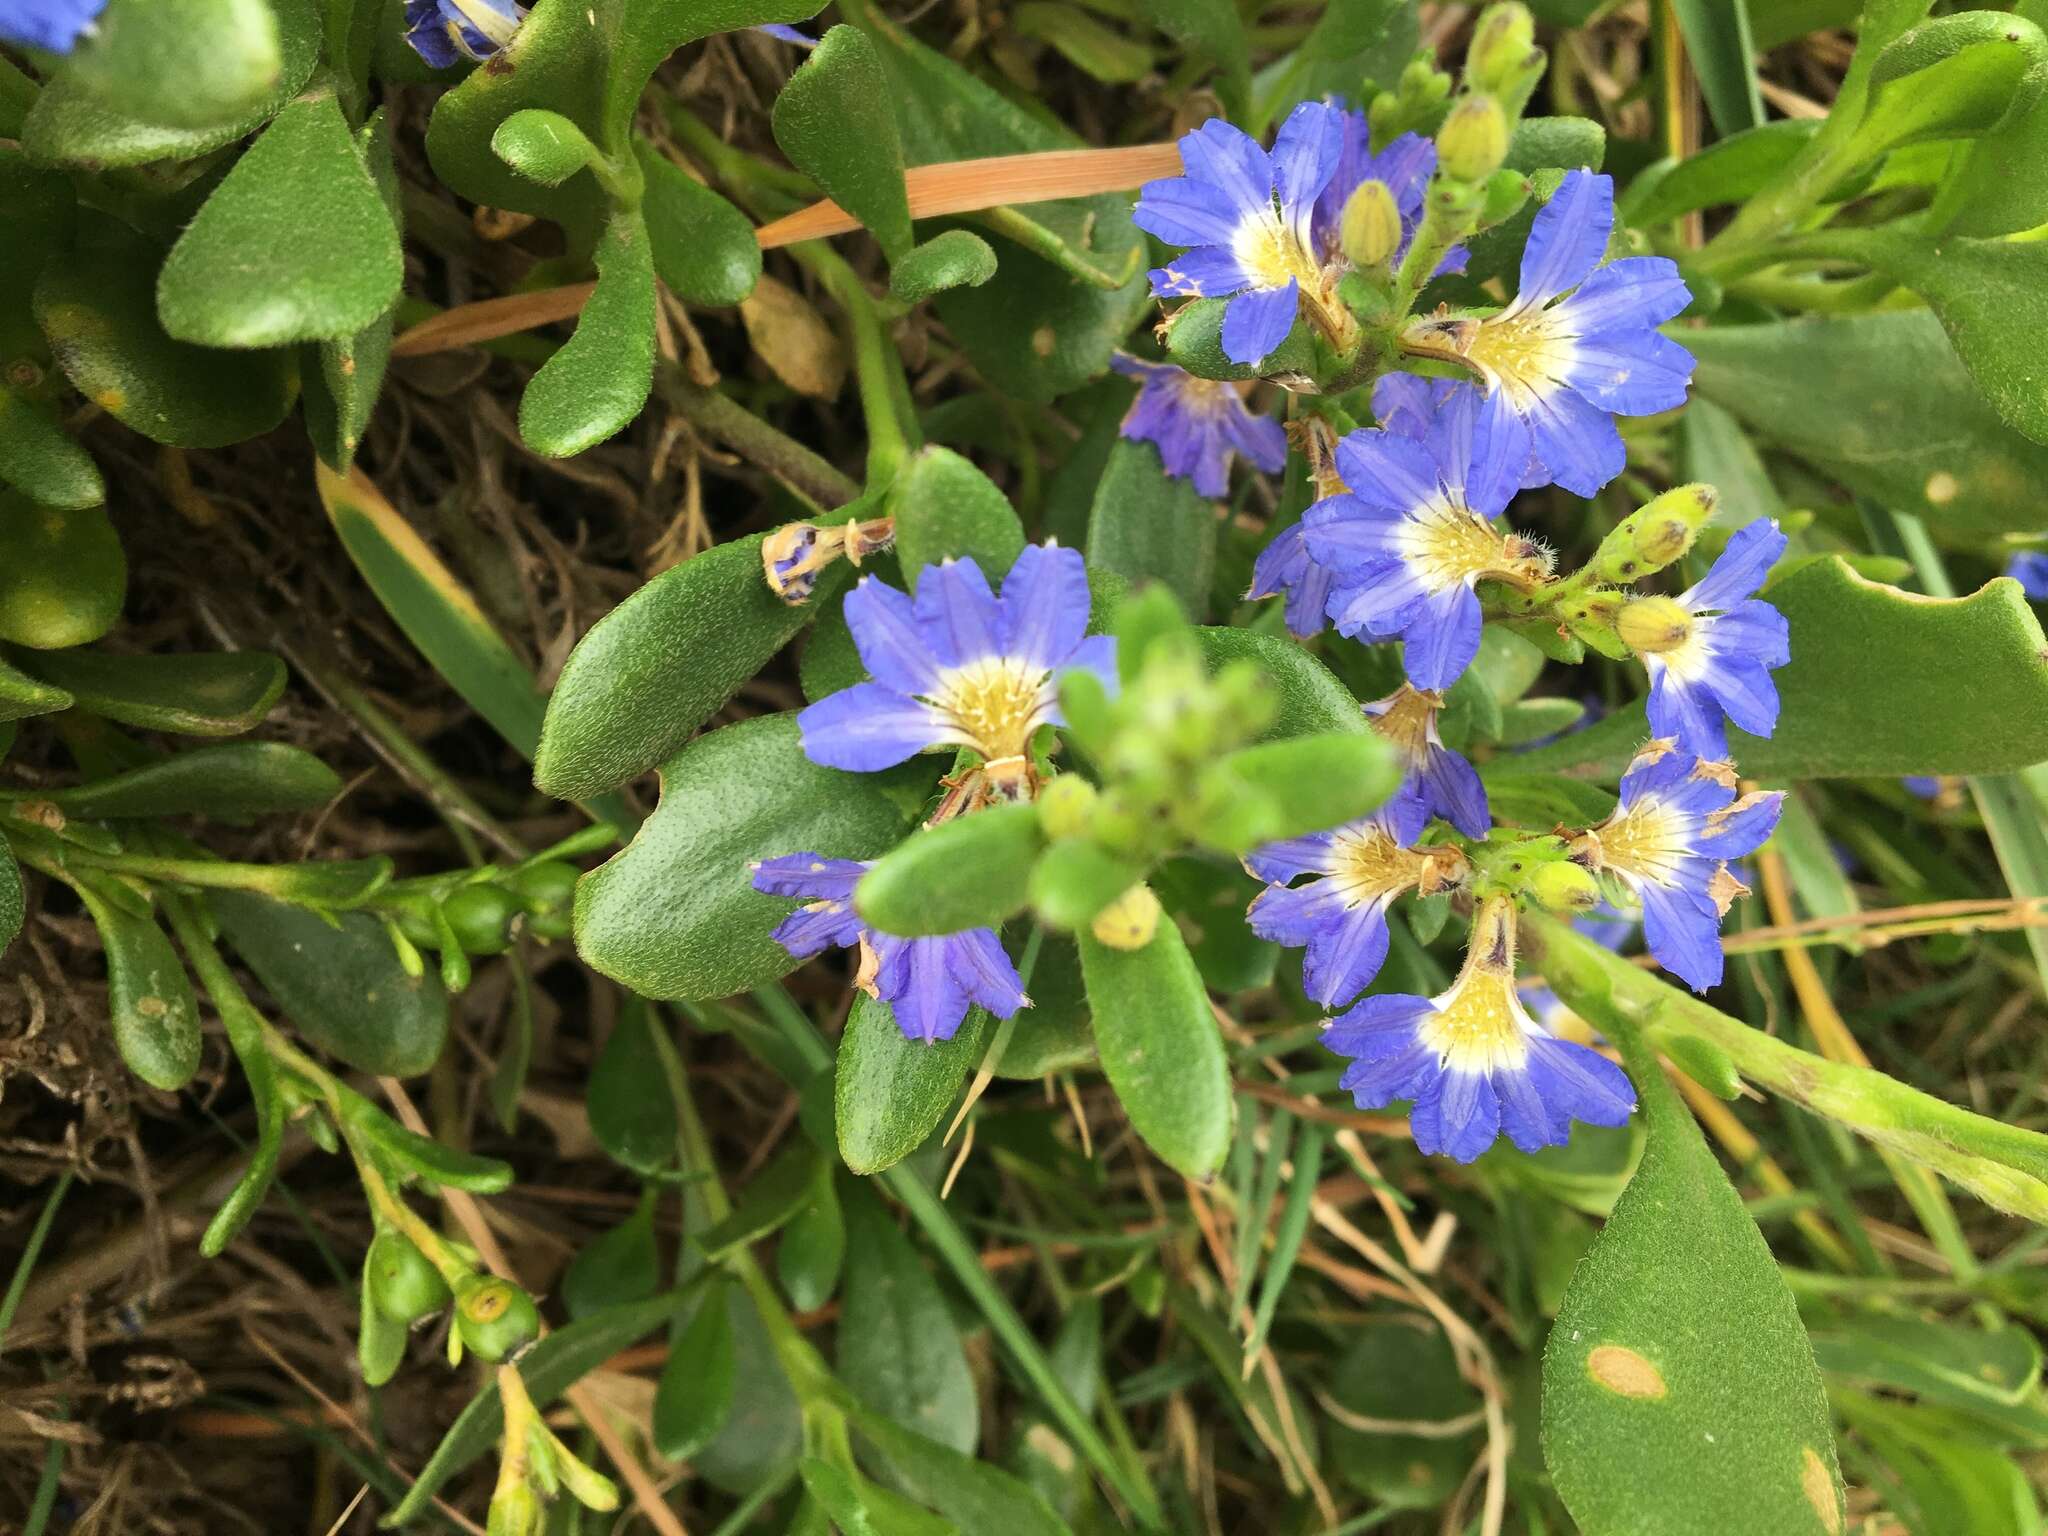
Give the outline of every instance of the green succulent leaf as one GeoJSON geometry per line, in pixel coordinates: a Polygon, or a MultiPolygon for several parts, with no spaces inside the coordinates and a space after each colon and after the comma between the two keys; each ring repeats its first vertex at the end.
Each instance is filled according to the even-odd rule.
{"type": "Polygon", "coordinates": [[[599,152],[577,125],[559,113],[543,108],[526,108],[512,114],[499,124],[492,137],[492,148],[499,158],[527,179],[547,188],[557,186],[572,176],[599,163],[599,152]]]}
{"type": "Polygon", "coordinates": [[[908,936],[947,934],[975,928],[998,927],[1028,903],[1031,866],[1046,844],[1035,805],[1022,803],[993,807],[920,830],[877,862],[856,888],[855,904],[860,916],[882,932],[908,936]]]}
{"type": "Polygon", "coordinates": [[[398,295],[404,272],[398,233],[330,88],[304,95],[283,110],[219,184],[169,253],[157,280],[158,311],[166,333],[180,341],[217,348],[258,349],[303,341],[352,337],[384,315],[398,295]]]}
{"type": "Polygon", "coordinates": [[[837,1357],[840,1376],[864,1404],[907,1430],[964,1455],[972,1455],[979,1439],[978,1397],[948,1304],[911,1243],[900,1231],[877,1196],[866,1187],[850,1186],[845,1205],[848,1265],[837,1357]]]}
{"type": "Polygon", "coordinates": [[[752,292],[762,270],[762,254],[751,223],[733,204],[687,174],[681,167],[644,140],[636,139],[634,148],[646,183],[642,211],[650,241],[655,272],[672,293],[691,305],[724,307],[738,304],[752,292]]]}
{"type": "Polygon", "coordinates": [[[59,366],[82,394],[130,428],[157,442],[183,448],[218,448],[264,434],[279,424],[289,409],[295,380],[294,354],[281,348],[232,356],[171,338],[158,320],[155,289],[163,255],[146,238],[105,214],[81,214],[73,250],[46,266],[35,289],[35,317],[59,366]]]}
{"type": "Polygon", "coordinates": [[[889,83],[873,43],[854,26],[834,26],[792,75],[773,105],[773,126],[776,142],[798,168],[808,174],[839,206],[869,229],[892,264],[910,250],[913,242],[901,143],[891,105],[889,83]]]}
{"type": "Polygon", "coordinates": [[[72,701],[67,693],[0,660],[0,725],[7,725],[16,720],[51,713],[69,707],[72,701]]]}
{"type": "Polygon", "coordinates": [[[575,911],[576,944],[587,963],[649,997],[699,999],[724,997],[782,976],[798,964],[772,936],[791,904],[753,889],[750,864],[797,851],[847,858],[871,857],[899,838],[906,817],[868,778],[818,766],[803,755],[794,715],[759,716],[713,732],[688,745],[662,768],[662,801],[627,848],[578,882],[575,911]]]}
{"type": "Polygon", "coordinates": [[[91,35],[72,55],[63,78],[108,104],[133,109],[152,120],[196,129],[235,122],[268,99],[286,68],[280,18],[266,0],[114,0],[99,17],[91,35]]]}
{"type": "Polygon", "coordinates": [[[1190,1179],[1207,1180],[1223,1166],[1235,1128],[1234,1094],[1218,1028],[1203,981],[1174,922],[1162,918],[1151,941],[1140,950],[1112,950],[1084,932],[1078,942],[1103,1070],[1138,1135],[1165,1163],[1190,1179]]]}
{"type": "Polygon", "coordinates": [[[1120,575],[1134,588],[1155,580],[1173,593],[1187,612],[1199,617],[1206,613],[1213,576],[1218,532],[1218,508],[1198,492],[1187,478],[1168,476],[1154,444],[1121,438],[1111,451],[1092,506],[1086,550],[1090,564],[1120,575]]]}
{"type": "Polygon", "coordinates": [[[51,651],[97,641],[118,622],[127,589],[127,566],[122,547],[102,507],[65,511],[39,507],[12,491],[0,490],[0,545],[9,555],[0,566],[0,639],[38,651],[51,651]]]}
{"type": "Polygon", "coordinates": [[[342,791],[342,781],[328,766],[302,749],[281,743],[239,742],[193,748],[166,759],[40,796],[74,817],[90,819],[144,819],[183,814],[232,819],[313,810],[324,806],[342,791]]]}
{"type": "Polygon", "coordinates": [[[1360,735],[1369,730],[1357,699],[1323,664],[1299,646],[1283,638],[1240,629],[1206,626],[1195,629],[1195,637],[1212,676],[1231,663],[1250,659],[1264,671],[1275,696],[1278,710],[1259,740],[1273,741],[1332,732],[1360,735]]]}
{"type": "Polygon", "coordinates": [[[43,88],[20,133],[29,156],[42,163],[89,170],[195,158],[230,145],[266,123],[305,88],[319,60],[322,37],[321,14],[311,0],[123,0],[105,16],[133,28],[120,48],[123,62],[111,71],[95,71],[89,47],[43,88]],[[248,24],[243,34],[222,47],[217,27],[228,19],[248,24]]]}
{"type": "Polygon", "coordinates": [[[586,1318],[615,1306],[646,1300],[660,1291],[660,1273],[651,1202],[644,1199],[630,1217],[581,1248],[564,1274],[561,1287],[564,1308],[572,1318],[586,1318]]]}
{"type": "Polygon", "coordinates": [[[675,1342],[660,1376],[652,1411],[652,1431],[655,1447],[673,1460],[689,1459],[717,1436],[733,1414],[736,1365],[735,1334],[730,1315],[730,1288],[715,1275],[695,1312],[675,1342]]]}
{"type": "Polygon", "coordinates": [[[992,585],[998,586],[1026,543],[1023,527],[1007,497],[982,471],[952,449],[931,445],[913,455],[890,488],[887,507],[896,524],[896,555],[913,592],[922,569],[950,558],[972,558],[992,585]]]}
{"type": "Polygon", "coordinates": [[[841,1160],[856,1174],[875,1174],[893,1166],[925,1143],[954,1103],[967,1076],[980,1062],[990,1017],[980,1008],[972,1008],[951,1040],[923,1041],[906,1038],[887,1003],[863,994],[856,997],[836,1054],[834,1097],[837,1138],[841,1160]]]}
{"type": "Polygon", "coordinates": [[[890,295],[905,304],[916,304],[949,289],[980,286],[995,275],[999,264],[995,251],[986,240],[968,230],[950,228],[910,249],[892,265],[890,280],[890,295]]]}
{"type": "Polygon", "coordinates": [[[181,960],[153,916],[139,915],[102,895],[92,882],[81,879],[74,884],[98,931],[107,965],[109,1019],[116,1046],[127,1067],[149,1085],[172,1093],[184,1087],[197,1072],[201,1054],[201,1035],[196,995],[181,960]]]}
{"type": "Polygon", "coordinates": [[[1818,120],[1786,118],[1737,132],[1660,171],[1640,174],[1619,201],[1616,212],[1630,224],[1643,228],[1666,223],[1694,210],[1744,201],[1768,185],[1804,148],[1819,126],[1818,120]]]}
{"type": "Polygon", "coordinates": [[[1649,1136],[1642,1162],[1571,1279],[1544,1352],[1542,1449],[1559,1495],[1586,1536],[1715,1536],[1735,1528],[1829,1536],[1844,1529],[1841,1483],[1821,1378],[1787,1285],[1758,1230],[1657,1061],[1629,1030],[1619,1040],[1642,1101],[1649,1136]]]}
{"type": "Polygon", "coordinates": [[[764,578],[761,549],[764,534],[723,543],[662,573],[601,619],[573,650],[548,702],[535,761],[535,782],[544,792],[575,800],[616,788],[670,758],[729,698],[802,628],[838,581],[828,572],[811,604],[786,605],[771,592],[764,578]]]}
{"type": "Polygon", "coordinates": [[[569,457],[614,435],[639,414],[652,387],[655,345],[655,280],[651,244],[645,223],[637,212],[619,211],[610,218],[597,252],[597,286],[579,318],[575,334],[535,375],[522,398],[519,418],[521,438],[537,451],[553,457],[569,457]]]}
{"type": "Polygon", "coordinates": [[[135,728],[199,736],[230,736],[249,730],[262,721],[283,692],[287,673],[282,659],[263,652],[138,655],[72,650],[20,657],[21,662],[41,681],[68,692],[80,708],[135,728]]]}
{"type": "Polygon", "coordinates": [[[678,1120],[661,1048],[654,1032],[663,1026],[643,998],[629,997],[589,1076],[586,1093],[591,1128],[598,1142],[614,1160],[642,1175],[653,1175],[675,1161],[678,1120]]]}
{"type": "Polygon", "coordinates": [[[411,1076],[427,1070],[439,1056],[448,1029],[448,1000],[431,968],[418,978],[407,975],[381,923],[364,913],[341,913],[332,923],[305,908],[246,893],[220,891],[207,899],[226,937],[307,1040],[358,1070],[384,1075],[411,1076]]]}
{"type": "Polygon", "coordinates": [[[1919,141],[1981,134],[2003,119],[2020,88],[2048,57],[2048,39],[2035,24],[2004,12],[1970,11],[1929,20],[1897,37],[1878,54],[1871,71],[1868,104],[1846,157],[1867,161],[1885,151],[1919,141]]]}
{"type": "Polygon", "coordinates": [[[1933,315],[1923,310],[1807,319],[1685,331],[1684,342],[1698,360],[1694,389],[1736,417],[1761,442],[1800,457],[1886,509],[1922,516],[1938,539],[1961,541],[1989,533],[2038,530],[2041,520],[2033,487],[2048,482],[2048,450],[2001,421],[1981,396],[1933,315]]]}
{"type": "Polygon", "coordinates": [[[0,485],[13,487],[40,505],[74,511],[98,506],[105,501],[105,486],[94,460],[66,433],[48,409],[0,385],[0,485]]]}

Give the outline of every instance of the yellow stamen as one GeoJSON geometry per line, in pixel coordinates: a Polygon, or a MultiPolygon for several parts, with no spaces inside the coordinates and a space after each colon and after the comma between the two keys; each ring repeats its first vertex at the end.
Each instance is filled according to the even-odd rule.
{"type": "Polygon", "coordinates": [[[1511,897],[1487,897],[1475,915],[1464,964],[1450,989],[1435,1000],[1435,1010],[1420,1028],[1422,1041],[1437,1052],[1443,1066],[1469,1071],[1517,1070],[1527,1061],[1527,1036],[1539,1028],[1520,1001],[1514,985],[1515,909],[1511,897]]]}

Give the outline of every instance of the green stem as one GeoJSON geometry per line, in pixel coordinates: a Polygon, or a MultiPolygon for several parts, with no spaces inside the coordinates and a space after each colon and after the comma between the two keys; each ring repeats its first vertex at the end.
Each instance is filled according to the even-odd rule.
{"type": "Polygon", "coordinates": [[[1551,918],[1533,914],[1525,923],[1540,952],[1544,977],[1563,1001],[1593,1022],[1640,1027],[1653,1043],[1688,1036],[1721,1051],[1745,1078],[1947,1177],[1989,1205],[2048,1224],[2048,1135],[2003,1124],[1945,1103],[1873,1069],[1832,1062],[1784,1043],[1682,992],[1551,918]]]}
{"type": "Polygon", "coordinates": [[[678,365],[666,365],[658,371],[655,384],[665,403],[716,441],[779,478],[824,509],[834,509],[858,498],[861,487],[816,453],[759,418],[717,389],[703,387],[692,382],[678,365]]]}
{"type": "Polygon", "coordinates": [[[889,343],[876,303],[852,268],[824,241],[810,241],[790,248],[791,255],[814,272],[847,316],[855,372],[869,439],[867,485],[877,490],[890,483],[911,451],[916,429],[900,357],[889,343]]]}

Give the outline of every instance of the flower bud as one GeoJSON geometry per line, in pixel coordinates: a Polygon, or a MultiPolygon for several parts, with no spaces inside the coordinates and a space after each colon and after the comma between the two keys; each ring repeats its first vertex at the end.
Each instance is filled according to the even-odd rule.
{"type": "Polygon", "coordinates": [[[1543,863],[1531,873],[1526,885],[1528,895],[1548,912],[1566,915],[1589,912],[1600,903],[1601,894],[1597,878],[1584,867],[1568,860],[1543,863]]]}
{"type": "Polygon", "coordinates": [[[1466,81],[1473,90],[1510,95],[1531,67],[1532,55],[1541,60],[1535,49],[1534,20],[1527,8],[1520,3],[1502,3],[1489,6],[1477,20],[1466,57],[1466,81]]]}
{"type": "Polygon", "coordinates": [[[1690,549],[1700,527],[1713,516],[1719,498],[1711,485],[1689,484],[1664,493],[1624,519],[1602,542],[1589,564],[1600,580],[1625,584],[1674,563],[1690,549]]]}
{"type": "Polygon", "coordinates": [[[1652,654],[1672,651],[1684,644],[1690,636],[1692,628],[1692,613],[1673,598],[1661,595],[1633,600],[1624,606],[1615,622],[1615,628],[1623,642],[1638,654],[1652,654]]]}
{"type": "Polygon", "coordinates": [[[498,1488],[487,1510],[487,1536],[536,1536],[542,1528],[543,1516],[541,1500],[528,1483],[522,1481],[498,1488]]]}
{"type": "Polygon", "coordinates": [[[1107,948],[1123,951],[1139,950],[1150,943],[1157,929],[1162,907],[1147,885],[1141,882],[1132,886],[1095,916],[1090,929],[1093,937],[1107,948]]]}
{"type": "Polygon", "coordinates": [[[1436,135],[1440,170],[1449,177],[1466,182],[1483,182],[1502,166],[1508,149],[1508,130],[1505,116],[1498,101],[1487,95],[1471,95],[1457,102],[1436,135]]]}
{"type": "Polygon", "coordinates": [[[1402,232],[1399,209],[1390,190],[1384,181],[1375,178],[1364,181],[1348,199],[1343,210],[1340,227],[1341,248],[1348,261],[1358,268],[1377,268],[1390,260],[1400,245],[1402,232]]]}
{"type": "Polygon", "coordinates": [[[1040,793],[1037,803],[1040,825],[1047,839],[1054,841],[1081,836],[1088,831],[1098,795],[1095,785],[1075,774],[1069,773],[1054,778],[1040,793]]]}

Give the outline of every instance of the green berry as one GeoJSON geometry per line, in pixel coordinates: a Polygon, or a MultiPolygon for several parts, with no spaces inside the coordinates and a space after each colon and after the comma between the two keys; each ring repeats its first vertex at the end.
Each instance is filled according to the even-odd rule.
{"type": "Polygon", "coordinates": [[[452,894],[442,905],[448,921],[464,953],[474,955],[496,955],[510,948],[514,922],[521,914],[521,903],[511,892],[495,884],[476,884],[463,887],[452,894]]]}
{"type": "Polygon", "coordinates": [[[456,1326],[465,1344],[482,1359],[495,1363],[518,1352],[538,1336],[540,1323],[536,1304],[522,1289],[501,1278],[477,1276],[463,1283],[456,1293],[456,1326]]]}
{"type": "Polygon", "coordinates": [[[386,1229],[377,1234],[369,1251],[365,1272],[374,1300],[382,1313],[408,1325],[441,1310],[450,1300],[450,1290],[440,1273],[412,1241],[396,1230],[386,1229]]]}

